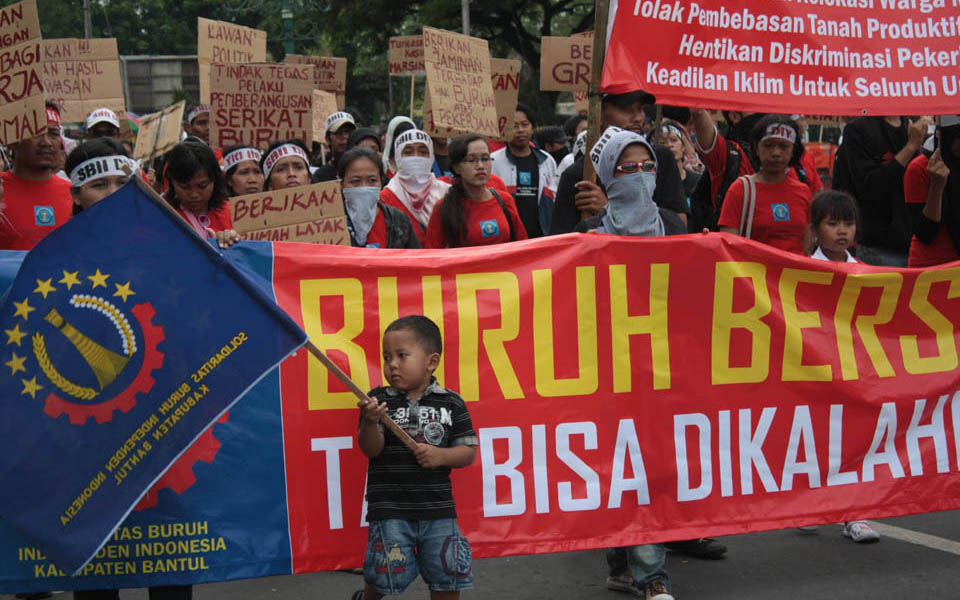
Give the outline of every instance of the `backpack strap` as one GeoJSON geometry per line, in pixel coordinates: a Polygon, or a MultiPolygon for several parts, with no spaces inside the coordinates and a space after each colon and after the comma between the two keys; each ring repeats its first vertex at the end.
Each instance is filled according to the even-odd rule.
{"type": "Polygon", "coordinates": [[[512,219],[509,213],[506,209],[504,203],[496,189],[492,188],[488,188],[498,203],[508,223],[510,234],[510,241],[512,242],[517,240],[512,219]]]}
{"type": "Polygon", "coordinates": [[[724,198],[730,187],[737,178],[742,160],[742,156],[739,150],[739,146],[731,146],[729,149],[722,180],[718,190],[715,207],[721,208],[724,198]]]}
{"type": "Polygon", "coordinates": [[[739,228],[739,235],[748,239],[751,238],[753,222],[756,204],[756,199],[757,193],[755,179],[754,175],[745,175],[740,178],[744,186],[744,195],[741,218],[739,228]]]}

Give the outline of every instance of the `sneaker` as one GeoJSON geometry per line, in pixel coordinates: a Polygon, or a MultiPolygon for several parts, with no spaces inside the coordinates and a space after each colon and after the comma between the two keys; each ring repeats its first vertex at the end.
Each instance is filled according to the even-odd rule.
{"type": "Polygon", "coordinates": [[[846,522],[843,527],[843,536],[850,538],[853,542],[860,543],[870,543],[877,542],[881,536],[866,522],[862,521],[846,522]]]}
{"type": "Polygon", "coordinates": [[[607,577],[606,584],[608,590],[632,593],[636,595],[639,595],[640,590],[634,585],[632,577],[629,573],[624,573],[614,576],[612,575],[607,577]]]}
{"type": "Polygon", "coordinates": [[[802,533],[814,533],[818,531],[818,526],[814,525],[809,525],[807,526],[803,526],[797,527],[797,530],[802,533]]]}
{"type": "Polygon", "coordinates": [[[672,551],[682,553],[695,558],[713,560],[722,558],[727,551],[727,547],[714,539],[710,538],[698,538],[700,539],[670,542],[664,544],[666,548],[672,551]]]}
{"type": "Polygon", "coordinates": [[[661,579],[655,579],[647,582],[644,586],[642,598],[645,600],[674,600],[674,597],[670,593],[666,586],[665,582],[661,579]]]}

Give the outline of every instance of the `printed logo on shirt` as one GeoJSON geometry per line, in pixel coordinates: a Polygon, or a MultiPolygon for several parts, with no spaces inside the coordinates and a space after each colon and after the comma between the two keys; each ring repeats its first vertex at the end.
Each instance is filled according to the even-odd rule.
{"type": "Polygon", "coordinates": [[[790,213],[788,205],[784,203],[780,203],[776,204],[771,205],[774,221],[779,222],[790,221],[790,213]]]}
{"type": "Polygon", "coordinates": [[[55,214],[52,206],[34,206],[35,222],[36,226],[55,226],[55,214]]]}
{"type": "Polygon", "coordinates": [[[493,220],[481,221],[480,226],[481,233],[483,238],[487,238],[496,237],[500,235],[499,225],[496,219],[493,220]]]}
{"type": "Polygon", "coordinates": [[[532,184],[532,177],[530,172],[524,171],[520,171],[518,174],[518,185],[524,185],[528,186],[532,184]]]}

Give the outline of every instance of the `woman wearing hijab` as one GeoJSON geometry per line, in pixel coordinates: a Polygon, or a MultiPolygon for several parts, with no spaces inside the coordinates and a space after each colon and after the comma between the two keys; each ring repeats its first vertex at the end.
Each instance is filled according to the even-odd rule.
{"type": "Polygon", "coordinates": [[[386,134],[382,159],[383,163],[383,171],[389,180],[395,175],[397,169],[395,158],[394,147],[396,138],[403,133],[408,130],[417,128],[415,124],[410,118],[402,116],[396,116],[389,122],[386,134]]]}
{"type": "Polygon", "coordinates": [[[424,132],[414,129],[409,129],[397,137],[394,143],[393,155],[397,157],[397,173],[387,184],[380,195],[380,200],[385,204],[401,210],[410,218],[421,246],[425,246],[427,226],[434,208],[446,193],[451,185],[438,180],[432,172],[434,160],[431,137],[424,132]]]}
{"type": "Polygon", "coordinates": [[[225,150],[222,169],[224,172],[228,196],[231,197],[262,192],[264,188],[265,178],[260,166],[262,155],[259,150],[250,146],[234,146],[225,150]]]}
{"type": "Polygon", "coordinates": [[[690,215],[691,200],[704,168],[696,154],[695,148],[685,128],[678,122],[668,119],[663,119],[654,137],[654,143],[660,144],[669,148],[677,164],[678,170],[683,184],[686,214],[690,215]]]}
{"type": "Polygon", "coordinates": [[[341,182],[342,194],[347,215],[347,222],[352,245],[356,247],[379,248],[405,248],[416,249],[421,247],[414,231],[413,225],[407,215],[402,211],[379,201],[383,177],[378,155],[368,148],[357,146],[344,153],[338,164],[338,176],[341,182]]]}
{"type": "Polygon", "coordinates": [[[269,147],[260,162],[261,169],[264,175],[265,181],[264,191],[297,187],[309,185],[311,181],[308,155],[305,145],[299,140],[290,140],[282,142],[276,142],[269,147]]]}
{"type": "Polygon", "coordinates": [[[905,201],[913,235],[909,251],[908,267],[928,267],[960,259],[960,115],[941,116],[939,145],[932,153],[924,152],[910,162],[904,177],[905,201]]]}

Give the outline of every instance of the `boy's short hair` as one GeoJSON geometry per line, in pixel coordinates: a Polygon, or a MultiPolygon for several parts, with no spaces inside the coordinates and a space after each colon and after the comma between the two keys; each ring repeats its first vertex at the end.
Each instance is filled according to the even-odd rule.
{"type": "Polygon", "coordinates": [[[442,354],[442,336],[438,327],[432,320],[422,315],[409,315],[398,319],[392,322],[385,331],[385,333],[393,331],[406,330],[412,331],[416,337],[418,342],[427,352],[432,353],[442,354]]]}
{"type": "Polygon", "coordinates": [[[815,229],[823,220],[831,218],[842,221],[852,221],[857,228],[857,237],[860,233],[860,221],[858,208],[855,199],[848,193],[838,190],[822,190],[813,197],[810,207],[810,222],[815,229]]]}

